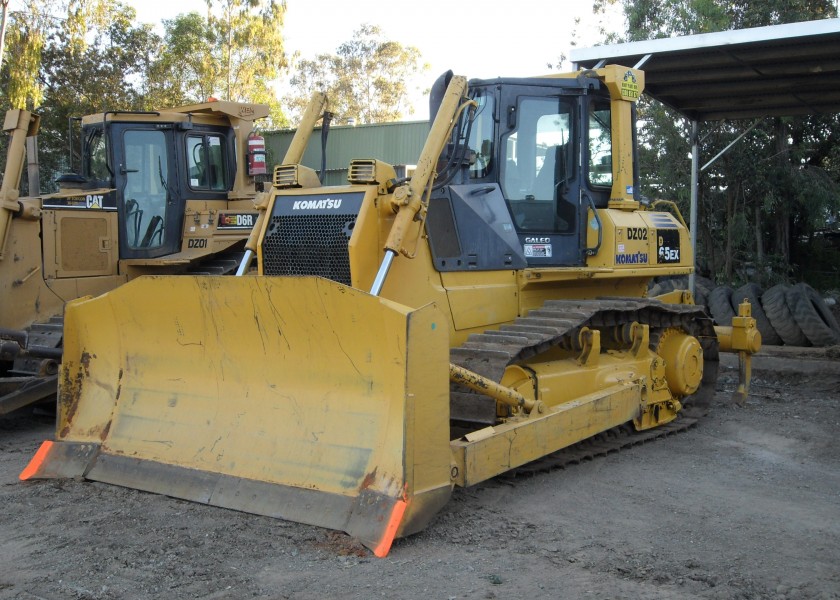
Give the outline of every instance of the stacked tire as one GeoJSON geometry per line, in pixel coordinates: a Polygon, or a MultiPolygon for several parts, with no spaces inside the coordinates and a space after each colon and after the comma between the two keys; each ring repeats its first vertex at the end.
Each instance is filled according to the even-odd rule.
{"type": "Polygon", "coordinates": [[[707,304],[713,317],[719,325],[731,324],[731,320],[738,312],[738,305],[745,299],[751,303],[751,313],[762,336],[762,345],[814,346],[830,346],[840,344],[840,326],[823,299],[811,286],[803,283],[792,285],[779,284],[764,291],[757,284],[749,283],[735,290],[727,286],[718,286],[710,293],[707,304]]]}
{"type": "MultiPolygon", "coordinates": [[[[762,345],[815,346],[821,347],[840,345],[840,325],[822,297],[810,286],[804,283],[792,285],[778,284],[765,291],[756,283],[749,283],[735,289],[729,286],[717,286],[709,279],[697,276],[695,280],[695,302],[699,305],[705,305],[716,323],[720,325],[731,325],[733,317],[738,314],[739,306],[745,299],[751,303],[751,314],[762,337],[762,345]]],[[[656,279],[649,288],[648,296],[653,297],[678,289],[688,289],[687,276],[656,279]]]]}
{"type": "MultiPolygon", "coordinates": [[[[684,290],[688,289],[688,276],[679,276],[677,277],[664,277],[655,279],[648,290],[648,296],[653,297],[667,293],[676,290],[684,290]]],[[[695,303],[699,305],[706,305],[709,295],[714,288],[714,283],[709,279],[698,275],[695,279],[695,303]]]]}
{"type": "Polygon", "coordinates": [[[648,296],[651,297],[658,296],[679,289],[688,289],[688,278],[684,276],[680,276],[676,277],[666,277],[656,278],[651,284],[648,289],[648,296]]]}
{"type": "MultiPolygon", "coordinates": [[[[800,283],[789,287],[784,290],[785,303],[791,315],[791,319],[796,325],[808,343],[802,345],[825,346],[840,344],[840,326],[819,294],[807,284],[800,283]]],[[[790,345],[794,344],[785,340],[786,344],[790,345]]]]}
{"type": "Polygon", "coordinates": [[[700,276],[695,276],[695,303],[701,305],[707,305],[712,291],[714,290],[715,286],[714,282],[710,279],[700,276]]]}
{"type": "Polygon", "coordinates": [[[790,285],[778,284],[765,292],[762,296],[762,308],[769,318],[781,342],[777,342],[776,345],[807,346],[811,345],[795,318],[788,304],[787,297],[790,290],[790,285]]]}
{"type": "Polygon", "coordinates": [[[718,286],[712,290],[708,297],[707,306],[717,324],[721,325],[726,324],[731,324],[731,320],[735,315],[737,310],[733,309],[732,301],[733,289],[729,286],[718,286]]]}

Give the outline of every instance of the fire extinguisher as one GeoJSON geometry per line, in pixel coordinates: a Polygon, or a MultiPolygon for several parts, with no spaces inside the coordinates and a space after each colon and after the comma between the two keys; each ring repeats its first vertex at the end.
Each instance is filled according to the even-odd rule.
{"type": "Polygon", "coordinates": [[[265,139],[261,136],[252,133],[248,138],[248,150],[247,154],[248,160],[247,167],[249,176],[263,175],[266,174],[266,158],[265,139]]]}

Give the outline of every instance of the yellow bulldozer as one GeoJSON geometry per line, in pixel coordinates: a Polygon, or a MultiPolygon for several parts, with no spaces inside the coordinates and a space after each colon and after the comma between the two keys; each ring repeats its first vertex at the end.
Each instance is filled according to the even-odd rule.
{"type": "MultiPolygon", "coordinates": [[[[265,140],[254,133],[254,121],[268,116],[267,105],[215,101],[151,112],[110,111],[81,118],[78,149],[71,138],[70,158],[77,151],[82,160],[78,172],[60,176],[58,193],[34,197],[19,198],[19,183],[24,164],[26,136],[37,136],[39,116],[22,110],[8,111],[3,128],[10,136],[0,199],[0,416],[55,394],[63,331],[61,316],[66,301],[111,290],[140,275],[186,273],[220,274],[236,272],[258,215],[255,203],[261,183],[257,181],[266,171],[265,140]]],[[[320,94],[312,100],[322,106],[326,99],[320,94]]],[[[295,162],[301,157],[289,155],[287,161],[295,162]]]]}
{"type": "Polygon", "coordinates": [[[239,277],[141,277],[109,293],[68,304],[55,441],[46,441],[20,478],[79,477],[346,531],[383,557],[394,539],[424,529],[458,486],[470,486],[600,434],[618,449],[623,437],[678,425],[685,413],[703,413],[715,389],[719,350],[739,351],[747,360],[761,342],[746,303],[731,327],[717,329],[687,291],[656,299],[644,297],[652,277],[692,273],[693,258],[684,222],[673,204],[646,205],[636,194],[634,104],[645,84],[640,70],[611,65],[597,70],[538,78],[472,80],[446,73],[431,89],[432,127],[412,176],[400,179],[391,165],[371,158],[351,162],[348,186],[320,187],[313,171],[297,164],[278,165],[247,248],[257,258],[258,274],[239,277]]]}

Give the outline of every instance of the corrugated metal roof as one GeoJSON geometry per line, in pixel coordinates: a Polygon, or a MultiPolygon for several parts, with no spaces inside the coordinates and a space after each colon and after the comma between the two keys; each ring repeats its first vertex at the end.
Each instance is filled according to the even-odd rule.
{"type": "Polygon", "coordinates": [[[571,61],[579,67],[592,68],[601,63],[641,67],[645,72],[646,93],[694,120],[742,119],[763,116],[780,116],[810,114],[831,114],[840,112],[840,18],[805,22],[571,50],[571,61]]]}
{"type": "MultiPolygon", "coordinates": [[[[393,165],[415,165],[424,144],[429,130],[429,121],[413,121],[350,126],[331,126],[327,146],[327,174],[325,185],[336,185],[346,183],[347,172],[351,159],[379,159],[393,165]]],[[[276,163],[280,162],[294,135],[294,130],[281,130],[265,133],[267,148],[270,154],[268,159],[276,163]]],[[[317,128],[313,133],[304,155],[302,164],[316,170],[321,169],[321,129],[317,128]]]]}

